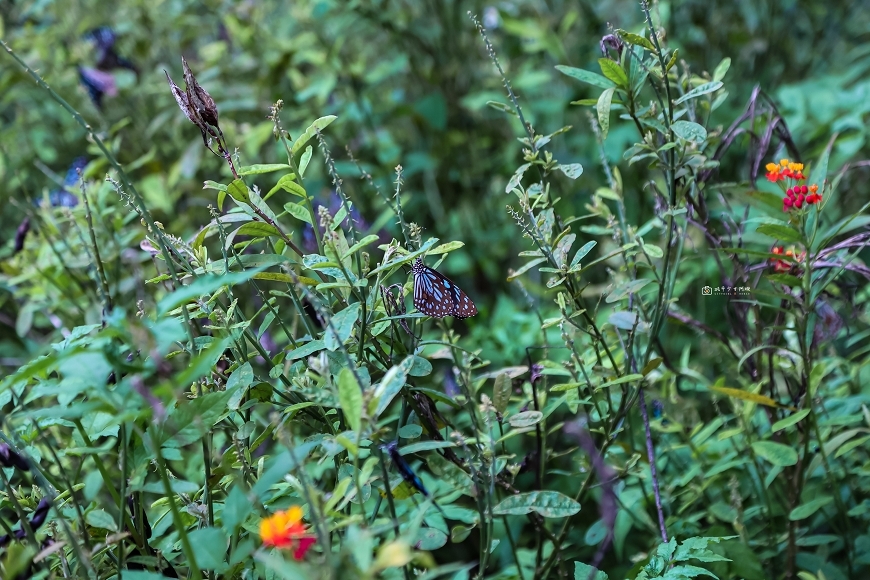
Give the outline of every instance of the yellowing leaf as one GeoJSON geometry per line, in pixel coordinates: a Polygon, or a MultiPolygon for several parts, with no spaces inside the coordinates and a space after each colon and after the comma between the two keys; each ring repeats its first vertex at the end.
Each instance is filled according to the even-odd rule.
{"type": "Polygon", "coordinates": [[[779,408],[787,408],[792,410],[796,410],[793,407],[782,405],[769,397],[762,395],[745,391],[740,389],[725,387],[710,386],[709,389],[728,396],[767,406],[779,408]]]}

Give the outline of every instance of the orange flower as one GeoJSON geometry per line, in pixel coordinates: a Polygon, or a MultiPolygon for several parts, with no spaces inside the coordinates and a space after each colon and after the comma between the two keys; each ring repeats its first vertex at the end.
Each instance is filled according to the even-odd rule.
{"type": "Polygon", "coordinates": [[[773,266],[775,272],[787,272],[791,270],[794,263],[802,263],[805,258],[805,252],[796,253],[794,248],[786,250],[782,247],[775,246],[771,249],[771,253],[786,258],[783,260],[772,258],[770,261],[773,266]]]}
{"type": "Polygon", "coordinates": [[[294,506],[285,511],[280,511],[261,521],[260,528],[260,535],[264,546],[271,546],[283,549],[294,549],[293,555],[296,560],[302,560],[308,550],[315,542],[316,538],[306,535],[307,529],[302,523],[302,509],[298,506],[294,506]]]}

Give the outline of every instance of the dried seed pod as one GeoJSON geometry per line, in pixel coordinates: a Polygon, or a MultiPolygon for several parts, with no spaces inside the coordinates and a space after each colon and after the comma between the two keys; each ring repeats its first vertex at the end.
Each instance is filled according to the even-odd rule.
{"type": "Polygon", "coordinates": [[[196,111],[201,119],[207,124],[218,128],[218,113],[216,105],[209,93],[199,85],[191,71],[185,59],[182,57],[184,76],[187,92],[188,102],[196,111]]]}
{"type": "Polygon", "coordinates": [[[164,68],[164,71],[172,93],[181,110],[189,120],[203,130],[202,125],[202,121],[191,106],[187,94],[178,87],[164,68]]]}

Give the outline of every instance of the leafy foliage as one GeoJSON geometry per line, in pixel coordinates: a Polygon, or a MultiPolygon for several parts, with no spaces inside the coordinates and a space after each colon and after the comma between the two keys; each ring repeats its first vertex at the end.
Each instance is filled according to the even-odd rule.
{"type": "MultiPolygon", "coordinates": [[[[841,111],[818,123],[789,87],[779,90],[780,103],[745,85],[745,55],[702,62],[682,7],[673,7],[676,30],[662,30],[669,6],[646,7],[594,44],[570,5],[543,14],[530,3],[479,8],[489,31],[458,2],[238,4],[220,17],[174,2],[119,4],[117,38],[84,33],[98,24],[87,10],[74,26],[51,18],[65,7],[49,1],[38,17],[29,3],[1,7],[11,46],[2,74],[4,129],[1,174],[24,221],[2,254],[3,377],[0,381],[0,516],[3,577],[246,578],[568,578],[850,578],[868,571],[866,288],[867,205],[852,192],[862,129],[841,111]],[[476,317],[431,319],[408,307],[416,259],[457,278],[481,311],[476,317]],[[46,183],[26,170],[35,165],[51,179],[64,158],[85,148],[92,161],[34,204],[27,198],[46,183]],[[68,64],[94,58],[94,39],[104,39],[86,91],[74,88],[84,77],[68,64]],[[183,53],[185,89],[166,85],[183,53]],[[801,183],[818,185],[816,201],[796,202],[801,183]],[[813,162],[799,155],[802,142],[811,142],[813,162]],[[847,126],[845,142],[830,136],[847,126]]],[[[849,73],[836,73],[835,95],[852,91],[849,73]]]]}

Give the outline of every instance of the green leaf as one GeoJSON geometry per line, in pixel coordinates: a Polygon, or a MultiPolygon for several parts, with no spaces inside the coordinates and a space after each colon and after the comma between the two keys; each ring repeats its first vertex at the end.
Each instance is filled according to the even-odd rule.
{"type": "Polygon", "coordinates": [[[305,171],[311,159],[313,152],[312,148],[309,144],[305,149],[300,159],[298,166],[300,176],[304,176],[305,171]]]}
{"type": "Polygon", "coordinates": [[[802,286],[802,282],[800,278],[790,274],[781,273],[777,274],[770,274],[766,275],[766,278],[773,283],[783,284],[793,288],[798,288],[802,286]]]}
{"type": "Polygon", "coordinates": [[[164,423],[151,425],[148,430],[155,444],[172,448],[179,448],[198,441],[220,421],[230,413],[228,402],[233,393],[224,391],[218,391],[202,395],[188,402],[180,404],[164,423]]]}
{"type": "Polygon", "coordinates": [[[252,513],[254,508],[245,491],[236,484],[230,491],[224,504],[224,508],[221,513],[222,525],[224,531],[230,534],[247,519],[248,515],[252,513]]]}
{"type": "Polygon", "coordinates": [[[224,192],[228,190],[227,186],[210,180],[204,181],[203,189],[212,189],[224,192]]]}
{"type": "Polygon", "coordinates": [[[362,248],[376,241],[380,238],[376,235],[372,234],[367,236],[366,236],[348,249],[341,257],[342,261],[343,260],[352,255],[358,251],[362,248]]]}
{"type": "Polygon", "coordinates": [[[493,390],[493,405],[498,412],[503,415],[508,406],[512,388],[512,385],[510,377],[507,373],[502,372],[495,378],[495,382],[493,390]]]}
{"type": "Polygon", "coordinates": [[[208,527],[198,529],[188,533],[188,538],[192,546],[196,546],[196,563],[198,568],[213,570],[219,568],[224,564],[228,547],[228,537],[221,529],[212,527],[208,527]]]}
{"type": "Polygon", "coordinates": [[[601,131],[601,138],[605,140],[609,130],[609,120],[612,101],[615,89],[611,88],[603,91],[599,97],[596,107],[598,121],[601,131]]]}
{"type": "Polygon", "coordinates": [[[804,409],[774,423],[770,431],[775,432],[784,429],[797,423],[804,419],[811,411],[808,409],[804,409]]]}
{"type": "Polygon", "coordinates": [[[294,180],[295,176],[291,174],[280,179],[276,186],[292,194],[304,199],[308,196],[304,188],[294,180]]]}
{"type": "Polygon", "coordinates": [[[655,48],[651,41],[644,37],[636,34],[631,33],[621,29],[615,31],[619,37],[620,37],[630,44],[642,47],[652,52],[655,52],[655,48]]]}
{"type": "Polygon", "coordinates": [[[250,205],[250,196],[248,188],[242,179],[237,179],[230,184],[227,188],[227,192],[237,201],[250,205]]]}
{"type": "Polygon", "coordinates": [[[234,370],[227,382],[226,391],[233,394],[226,406],[234,411],[238,410],[244,396],[248,389],[254,382],[254,370],[249,362],[247,362],[234,370]]]}
{"type": "Polygon", "coordinates": [[[115,532],[117,529],[116,521],[109,513],[101,509],[94,509],[86,514],[85,519],[88,524],[93,527],[104,529],[115,532]]]}
{"type": "Polygon", "coordinates": [[[407,380],[408,373],[414,363],[414,356],[408,356],[400,364],[392,367],[388,370],[379,384],[375,389],[372,401],[375,405],[374,417],[376,418],[384,412],[397,394],[401,391],[407,380]]]}
{"type": "Polygon", "coordinates": [[[827,495],[813,499],[808,502],[802,504],[796,507],[790,512],[789,517],[790,521],[798,521],[809,517],[820,509],[833,501],[833,497],[827,495]]]}
{"type": "Polygon", "coordinates": [[[711,82],[705,83],[691,90],[674,102],[675,106],[684,102],[702,95],[714,92],[722,87],[723,83],[720,81],[715,81],[711,82]]]}
{"type": "Polygon", "coordinates": [[[626,74],[622,67],[616,62],[608,58],[599,58],[598,61],[604,76],[615,83],[620,88],[628,88],[628,79],[626,74]]]}
{"type": "Polygon", "coordinates": [[[447,534],[439,529],[432,527],[420,527],[415,535],[413,545],[416,550],[430,551],[438,549],[446,545],[448,538],[447,534]]]}
{"type": "Polygon", "coordinates": [[[353,372],[347,368],[343,368],[340,372],[337,379],[339,400],[343,413],[348,424],[354,432],[359,433],[361,428],[361,423],[363,399],[360,385],[359,385],[353,372]]]}
{"type": "Polygon", "coordinates": [[[678,54],[678,49],[675,49],[672,54],[671,58],[666,66],[666,73],[670,71],[676,63],[677,62],[678,54]]]}
{"type": "Polygon", "coordinates": [[[191,284],[181,287],[170,293],[158,302],[157,309],[158,314],[161,315],[187,302],[192,299],[211,294],[224,286],[233,286],[253,278],[259,272],[265,269],[265,266],[242,271],[220,275],[203,275],[195,279],[191,284]]]}
{"type": "Polygon", "coordinates": [[[757,232],[786,243],[791,243],[800,242],[800,233],[791,227],[774,224],[762,224],[755,230],[757,232]]]}
{"type": "Polygon", "coordinates": [[[686,578],[694,578],[698,576],[707,576],[718,579],[718,576],[703,568],[696,566],[683,564],[685,565],[681,565],[675,566],[667,571],[663,577],[664,580],[683,580],[686,578]]]}
{"type": "Polygon", "coordinates": [[[255,164],[250,166],[241,167],[238,172],[240,176],[269,173],[282,170],[291,169],[291,166],[286,164],[255,164]]]}
{"type": "Polygon", "coordinates": [[[535,266],[548,260],[545,256],[541,258],[538,258],[527,263],[518,270],[514,271],[508,276],[507,281],[511,281],[517,278],[535,266]]]}
{"type": "Polygon", "coordinates": [[[836,458],[838,458],[856,448],[856,447],[863,446],[870,439],[870,435],[868,435],[848,442],[842,445],[836,452],[834,456],[836,458]]]}
{"type": "Polygon", "coordinates": [[[400,455],[404,455],[433,450],[448,448],[456,446],[456,443],[449,441],[429,440],[427,441],[423,441],[405,446],[398,450],[400,455]]]}
{"type": "Polygon", "coordinates": [[[577,266],[584,257],[597,245],[597,241],[590,241],[585,244],[577,251],[572,260],[570,264],[570,268],[577,266]]]}
{"type": "Polygon", "coordinates": [[[606,388],[629,382],[637,381],[643,379],[645,375],[639,374],[629,374],[611,381],[607,382],[601,384],[596,387],[597,389],[606,388]]]}
{"type": "Polygon", "coordinates": [[[528,427],[539,423],[543,418],[543,413],[539,411],[525,411],[517,414],[510,417],[508,421],[511,426],[517,428],[528,427]]]}
{"type": "Polygon", "coordinates": [[[505,193],[510,193],[514,189],[518,187],[524,174],[529,168],[532,164],[526,163],[517,168],[517,169],[509,181],[505,188],[505,193]]]}
{"type": "Polygon", "coordinates": [[[756,454],[774,465],[783,467],[788,466],[795,465],[798,460],[797,452],[792,448],[782,444],[771,441],[758,441],[751,444],[756,454]]]}
{"type": "Polygon", "coordinates": [[[642,279],[630,280],[620,285],[608,294],[605,300],[608,303],[616,302],[626,297],[630,294],[634,294],[652,281],[651,279],[641,278],[642,279]]]}
{"type": "Polygon", "coordinates": [[[641,375],[645,376],[660,366],[663,361],[662,357],[656,357],[658,358],[651,359],[645,366],[642,370],[641,375]]]}
{"type": "Polygon", "coordinates": [[[684,140],[699,143],[703,142],[707,137],[707,131],[703,126],[697,123],[689,121],[684,121],[680,120],[671,124],[671,128],[676,136],[684,140]]]}
{"type": "Polygon", "coordinates": [[[330,351],[336,351],[351,335],[355,324],[358,320],[361,306],[360,303],[354,303],[338,313],[331,318],[329,326],[325,332],[323,338],[325,347],[330,351]]]}
{"type": "Polygon", "coordinates": [[[579,503],[566,495],[553,491],[538,491],[510,496],[498,504],[493,510],[493,515],[523,515],[534,512],[548,518],[559,518],[572,516],[580,511],[581,507],[579,503]]]}
{"type": "Polygon", "coordinates": [[[439,245],[428,252],[431,254],[445,254],[465,246],[464,242],[458,241],[453,241],[443,244],[439,245]]]}
{"type": "Polygon", "coordinates": [[[285,358],[287,360],[297,360],[311,355],[325,348],[324,340],[314,340],[306,344],[289,352],[285,358]]]}
{"type": "Polygon", "coordinates": [[[153,572],[134,570],[123,570],[123,580],[170,580],[170,578],[161,574],[153,572]]]}
{"type": "Polygon", "coordinates": [[[310,139],[314,137],[318,131],[321,131],[335,120],[337,117],[333,115],[329,115],[317,119],[308,127],[302,135],[298,137],[291,147],[291,154],[295,156],[307,143],[310,139]]]}
{"type": "Polygon", "coordinates": [[[413,358],[412,364],[408,372],[408,376],[427,376],[432,373],[433,369],[432,363],[428,360],[422,357],[414,355],[413,358]]]}
{"type": "Polygon", "coordinates": [[[289,214],[298,219],[309,224],[312,224],[311,215],[308,209],[298,204],[292,202],[288,202],[283,207],[289,214]]]}
{"type": "Polygon", "coordinates": [[[569,66],[557,65],[555,68],[564,74],[575,79],[588,84],[604,89],[615,88],[615,83],[607,78],[596,73],[569,66]]]}
{"type": "Polygon", "coordinates": [[[455,525],[451,530],[450,538],[452,543],[462,543],[470,534],[474,526],[455,525]]]}
{"type": "Polygon", "coordinates": [[[581,164],[577,163],[573,163],[571,164],[562,164],[558,166],[561,171],[569,178],[573,180],[577,179],[583,172],[583,168],[581,164]]]}
{"type": "Polygon", "coordinates": [[[422,427],[418,424],[407,424],[398,430],[398,434],[400,438],[407,439],[415,439],[419,438],[422,434],[422,427]]]}
{"type": "Polygon", "coordinates": [[[598,570],[587,564],[575,561],[574,576],[574,580],[598,580],[609,580],[608,576],[605,572],[598,570]]]}
{"type": "Polygon", "coordinates": [[[268,237],[272,236],[281,237],[276,227],[268,223],[257,221],[244,224],[236,231],[236,235],[247,235],[255,237],[268,237]]]}
{"type": "Polygon", "coordinates": [[[731,63],[731,58],[725,57],[719,64],[714,71],[713,78],[714,81],[720,81],[724,78],[730,67],[731,63]]]}

